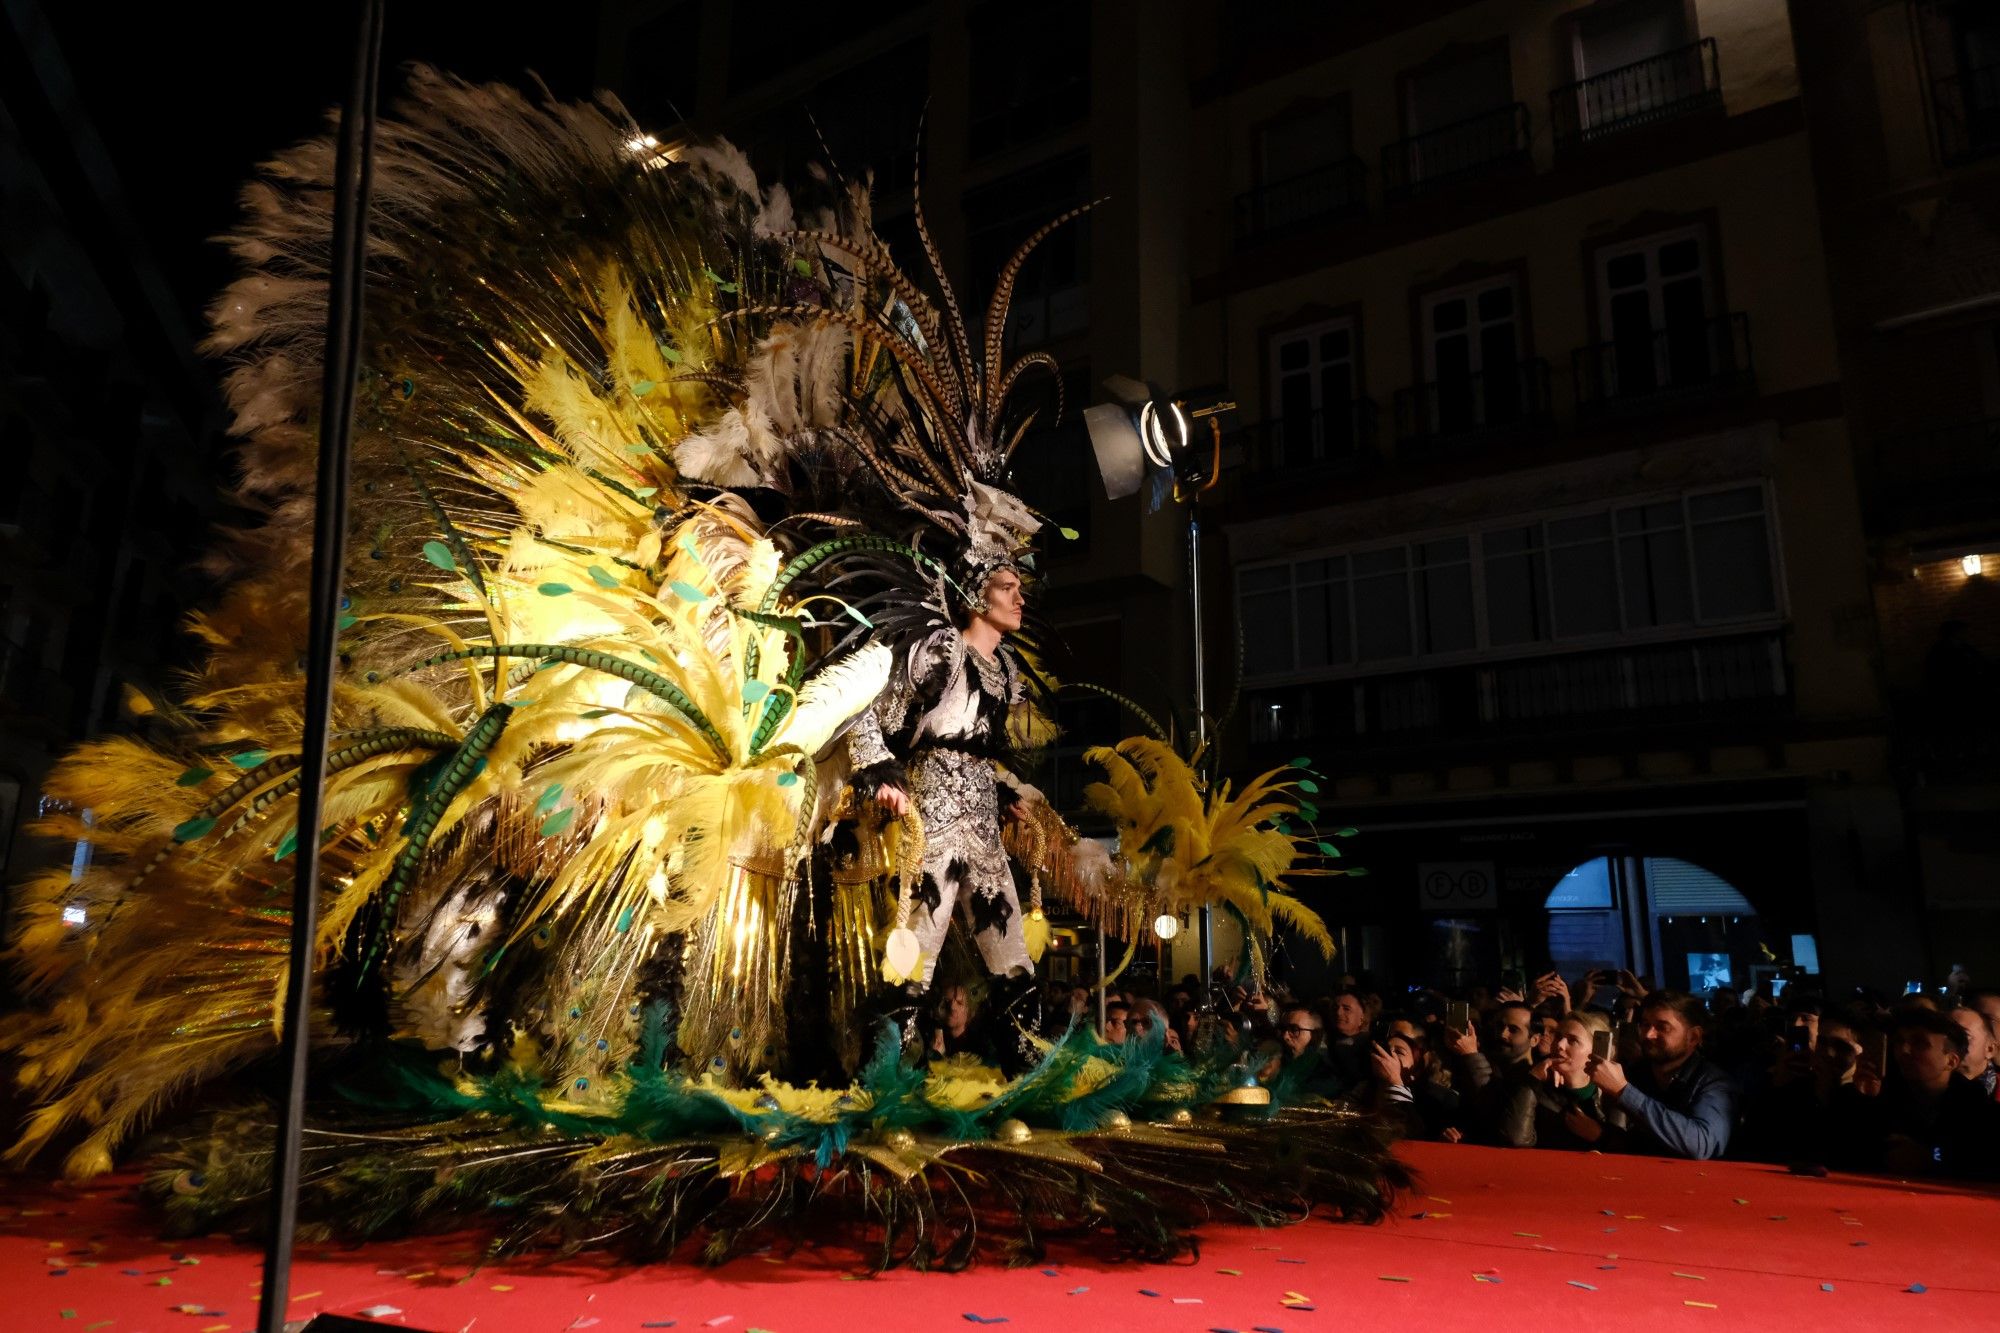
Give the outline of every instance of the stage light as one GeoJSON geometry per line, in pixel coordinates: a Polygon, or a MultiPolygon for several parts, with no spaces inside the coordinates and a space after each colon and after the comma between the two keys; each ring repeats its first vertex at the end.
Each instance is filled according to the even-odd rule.
{"type": "Polygon", "coordinates": [[[1979,553],[1975,552],[1963,555],[1960,560],[1960,566],[1963,573],[1969,577],[1975,577],[1983,574],[1983,556],[1979,553]]]}
{"type": "Polygon", "coordinates": [[[1178,935],[1181,927],[1181,923],[1176,915],[1169,913],[1163,913],[1154,921],[1153,926],[1156,936],[1163,941],[1170,941],[1178,935]]]}

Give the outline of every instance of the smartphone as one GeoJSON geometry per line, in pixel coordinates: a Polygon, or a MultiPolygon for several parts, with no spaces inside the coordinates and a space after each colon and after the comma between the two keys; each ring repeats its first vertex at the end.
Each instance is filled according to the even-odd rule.
{"type": "Polygon", "coordinates": [[[1615,1037],[1613,1031],[1593,1029],[1591,1035],[1592,1056],[1599,1061],[1606,1061],[1614,1058],[1615,1046],[1615,1037]]]}
{"type": "Polygon", "coordinates": [[[1861,1039],[1862,1057],[1870,1061],[1878,1073],[1886,1073],[1888,1052],[1888,1034],[1883,1032],[1872,1032],[1863,1035],[1861,1039]]]}
{"type": "Polygon", "coordinates": [[[1446,1006],[1445,1021],[1448,1028],[1458,1032],[1469,1032],[1472,1028],[1470,1005],[1461,1001],[1449,1001],[1446,1006]]]}
{"type": "Polygon", "coordinates": [[[1919,981],[1914,980],[1906,982],[1904,995],[1917,995],[1923,992],[1923,984],[1919,981]]]}

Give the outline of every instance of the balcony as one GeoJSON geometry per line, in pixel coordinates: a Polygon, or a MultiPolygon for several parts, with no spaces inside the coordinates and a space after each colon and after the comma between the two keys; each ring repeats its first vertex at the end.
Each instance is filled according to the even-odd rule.
{"type": "Polygon", "coordinates": [[[1419,671],[1250,691],[1246,696],[1253,745],[1315,743],[1403,745],[1446,739],[1457,746],[1482,739],[1501,740],[1596,732],[1623,723],[1652,727],[1776,718],[1790,713],[1789,677],[1781,632],[1769,630],[1752,634],[1608,648],[1493,663],[1471,663],[1419,671]]]}
{"type": "Polygon", "coordinates": [[[1405,446],[1429,447],[1460,443],[1474,443],[1496,436],[1536,429],[1550,423],[1550,369],[1546,361],[1538,358],[1503,368],[1419,384],[1396,392],[1394,400],[1398,439],[1405,446]]]}
{"type": "Polygon", "coordinates": [[[1349,157],[1326,166],[1246,191],[1235,198],[1234,236],[1239,248],[1248,247],[1365,211],[1365,166],[1357,157],[1349,157]]]}
{"type": "Polygon", "coordinates": [[[1746,314],[1731,313],[1706,319],[1685,321],[1659,330],[1648,329],[1577,349],[1573,354],[1573,373],[1579,413],[1582,417],[1613,415],[1626,411],[1654,410],[1664,405],[1690,400],[1708,401],[1753,392],[1755,380],[1746,314]]]}
{"type": "Polygon", "coordinates": [[[1551,94],[1551,123],[1559,150],[1597,143],[1627,132],[1691,116],[1720,111],[1722,106],[1716,44],[1712,38],[1555,89],[1551,94]]]}
{"type": "Polygon", "coordinates": [[[1372,399],[1361,396],[1331,409],[1271,419],[1247,428],[1239,435],[1245,446],[1249,486],[1260,490],[1294,486],[1316,480],[1354,475],[1367,471],[1379,461],[1375,448],[1378,409],[1372,399]]]}
{"type": "Polygon", "coordinates": [[[1529,112],[1524,104],[1518,103],[1400,140],[1384,147],[1382,169],[1385,199],[1402,199],[1514,170],[1525,170],[1531,166],[1529,112]]]}
{"type": "Polygon", "coordinates": [[[1945,165],[1954,165],[2000,151],[2000,65],[1970,68],[1934,82],[1933,91],[1940,159],[1945,165]]]}

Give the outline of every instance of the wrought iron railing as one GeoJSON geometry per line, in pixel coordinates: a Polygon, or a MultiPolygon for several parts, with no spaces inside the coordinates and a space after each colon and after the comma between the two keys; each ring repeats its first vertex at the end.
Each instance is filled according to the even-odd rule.
{"type": "Polygon", "coordinates": [[[1365,211],[1365,166],[1357,157],[1349,157],[1320,168],[1260,186],[1238,195],[1235,201],[1235,238],[1239,245],[1254,244],[1300,229],[1365,211]]]}
{"type": "Polygon", "coordinates": [[[1781,716],[1790,711],[1790,677],[1782,632],[1767,630],[1749,634],[1614,647],[1491,663],[1468,663],[1426,670],[1250,690],[1244,697],[1253,745],[1337,741],[1394,745],[1448,737],[1455,741],[1594,730],[1624,719],[1660,724],[1781,716]]]}
{"type": "Polygon", "coordinates": [[[1240,436],[1246,446],[1246,462],[1250,485],[1261,487],[1285,486],[1321,473],[1335,475],[1364,471],[1376,462],[1377,407],[1372,398],[1355,397],[1331,408],[1270,419],[1246,428],[1240,436]]]}
{"type": "Polygon", "coordinates": [[[1528,108],[1516,103],[1391,143],[1383,149],[1382,173],[1385,198],[1405,197],[1526,165],[1529,160],[1530,132],[1528,108]]]}
{"type": "Polygon", "coordinates": [[[1537,358],[1513,365],[1422,383],[1397,391],[1394,404],[1399,441],[1417,442],[1532,427],[1549,421],[1550,371],[1547,361],[1537,358]]]}
{"type": "Polygon", "coordinates": [[[1716,43],[1711,38],[1558,88],[1550,94],[1552,128],[1559,148],[1591,143],[1626,131],[1722,108],[1716,43]]]}
{"type": "Polygon", "coordinates": [[[1677,322],[1663,329],[1647,329],[1574,350],[1573,373],[1579,412],[1586,415],[1632,404],[1654,404],[1666,397],[1701,396],[1747,392],[1754,387],[1755,377],[1747,319],[1744,313],[1728,313],[1715,317],[1677,322]]]}
{"type": "Polygon", "coordinates": [[[2000,151],[2000,65],[1970,68],[1934,82],[1933,90],[1940,158],[1948,166],[2000,151]]]}

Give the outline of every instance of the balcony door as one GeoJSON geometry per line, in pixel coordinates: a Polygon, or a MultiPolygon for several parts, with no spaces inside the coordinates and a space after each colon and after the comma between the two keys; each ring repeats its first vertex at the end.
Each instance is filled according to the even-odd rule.
{"type": "Polygon", "coordinates": [[[1704,69],[1698,53],[1677,60],[1670,57],[1688,50],[1695,40],[1684,0],[1629,0],[1622,4],[1601,6],[1579,18],[1573,26],[1573,56],[1577,82],[1579,128],[1584,132],[1639,118],[1704,92],[1704,69]]]}
{"type": "Polygon", "coordinates": [[[1713,336],[1714,284],[1707,237],[1701,228],[1693,227],[1601,249],[1597,257],[1601,325],[1606,341],[1599,367],[1607,397],[1628,397],[1662,389],[1690,387],[1710,381],[1727,367],[1719,365],[1718,349],[1730,344],[1713,336]]]}
{"type": "Polygon", "coordinates": [[[1277,457],[1282,467],[1303,467],[1352,454],[1357,446],[1355,402],[1358,391],[1354,320],[1343,317],[1273,337],[1271,345],[1271,416],[1275,422],[1277,457]]]}
{"type": "Polygon", "coordinates": [[[1510,110],[1514,101],[1508,46],[1503,42],[1447,64],[1409,77],[1406,84],[1407,172],[1410,185],[1477,169],[1517,151],[1517,130],[1510,110]]]}
{"type": "Polygon", "coordinates": [[[1252,233],[1278,232],[1340,212],[1354,204],[1354,182],[1344,169],[1352,154],[1352,135],[1348,101],[1342,96],[1295,110],[1260,127],[1255,136],[1255,162],[1257,178],[1253,216],[1244,220],[1252,233]]]}
{"type": "Polygon", "coordinates": [[[1516,280],[1509,277],[1423,297],[1421,304],[1425,379],[1432,387],[1433,424],[1438,434],[1449,434],[1517,421],[1523,406],[1519,368],[1522,357],[1516,280]]]}

